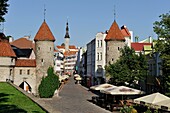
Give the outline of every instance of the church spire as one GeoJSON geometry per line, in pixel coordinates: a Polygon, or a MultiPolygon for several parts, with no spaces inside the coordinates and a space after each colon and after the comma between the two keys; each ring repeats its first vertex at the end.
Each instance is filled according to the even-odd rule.
{"type": "Polygon", "coordinates": [[[67,19],[66,28],[66,33],[64,38],[70,38],[69,33],[68,21],[67,19]]]}

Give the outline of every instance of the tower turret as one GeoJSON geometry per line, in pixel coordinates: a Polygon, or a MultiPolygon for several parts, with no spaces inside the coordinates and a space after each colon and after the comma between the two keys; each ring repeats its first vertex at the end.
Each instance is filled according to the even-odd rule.
{"type": "Polygon", "coordinates": [[[69,32],[68,22],[67,20],[66,27],[66,33],[64,39],[65,37],[65,51],[69,51],[69,43],[70,39],[69,32]]]}

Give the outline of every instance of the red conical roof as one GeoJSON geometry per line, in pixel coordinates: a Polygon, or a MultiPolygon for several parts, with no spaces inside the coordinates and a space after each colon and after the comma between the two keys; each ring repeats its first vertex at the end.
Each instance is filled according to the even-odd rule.
{"type": "Polygon", "coordinates": [[[34,39],[34,41],[55,41],[55,39],[50,29],[45,21],[44,21],[38,31],[34,39]]]}
{"type": "Polygon", "coordinates": [[[119,28],[118,23],[117,25],[116,21],[114,21],[109,30],[107,35],[105,39],[106,41],[113,40],[120,40],[124,41],[125,39],[120,29],[119,28]]]}

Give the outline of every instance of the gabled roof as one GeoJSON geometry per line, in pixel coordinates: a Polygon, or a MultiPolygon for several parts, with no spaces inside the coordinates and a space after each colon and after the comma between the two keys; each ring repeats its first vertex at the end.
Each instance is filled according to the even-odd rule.
{"type": "Polygon", "coordinates": [[[35,50],[35,44],[30,40],[25,37],[21,38],[20,38],[10,43],[12,45],[18,48],[23,49],[31,49],[35,50]]]}
{"type": "Polygon", "coordinates": [[[148,45],[152,46],[152,43],[131,43],[131,47],[136,51],[143,51],[144,49],[144,45],[148,45]]]}
{"type": "Polygon", "coordinates": [[[106,36],[105,40],[107,41],[112,40],[116,40],[125,41],[125,39],[120,29],[119,28],[118,23],[117,25],[116,21],[114,21],[109,30],[107,35],[106,36]]]}
{"type": "Polygon", "coordinates": [[[38,31],[34,39],[34,41],[55,41],[55,39],[50,29],[45,21],[44,21],[38,31]]]}
{"type": "Polygon", "coordinates": [[[124,37],[130,37],[131,35],[129,31],[125,25],[124,25],[121,27],[121,31],[124,37]]]}
{"type": "Polygon", "coordinates": [[[16,56],[10,44],[8,43],[10,42],[4,41],[0,41],[0,56],[5,57],[16,57],[16,56]]]}
{"type": "Polygon", "coordinates": [[[74,51],[66,51],[65,53],[64,51],[64,56],[69,56],[74,55],[78,52],[74,51]]]}
{"type": "Polygon", "coordinates": [[[36,67],[36,60],[30,59],[17,59],[15,63],[15,66],[18,67],[36,67]]]}

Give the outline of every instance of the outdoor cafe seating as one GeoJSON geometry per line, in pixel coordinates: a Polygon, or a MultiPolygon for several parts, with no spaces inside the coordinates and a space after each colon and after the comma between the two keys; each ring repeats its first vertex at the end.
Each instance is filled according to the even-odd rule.
{"type": "Polygon", "coordinates": [[[101,85],[96,86],[90,88],[96,90],[100,92],[98,96],[93,96],[92,98],[92,102],[97,105],[106,109],[107,109],[111,110],[109,111],[120,110],[120,108],[128,106],[130,106],[134,103],[133,102],[131,98],[128,98],[133,95],[134,96],[143,94],[143,92],[139,90],[131,88],[124,86],[117,86],[119,87],[113,86],[108,88],[102,87],[102,88],[100,87],[104,85],[104,84],[101,85]]]}

